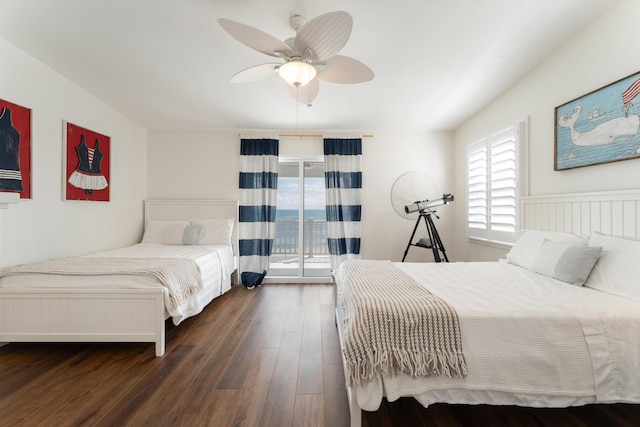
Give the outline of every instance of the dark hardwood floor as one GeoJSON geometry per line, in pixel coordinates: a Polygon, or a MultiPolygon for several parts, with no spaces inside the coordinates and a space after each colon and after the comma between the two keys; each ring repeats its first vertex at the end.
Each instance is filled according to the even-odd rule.
{"type": "MultiPolygon", "coordinates": [[[[265,285],[252,291],[237,287],[213,302],[199,316],[187,320],[177,327],[167,322],[167,353],[161,358],[154,357],[154,344],[38,344],[16,343],[0,348],[0,426],[323,426],[332,427],[349,426],[349,416],[338,339],[334,323],[333,287],[325,285],[265,285]]],[[[640,405],[595,405],[566,409],[537,409],[513,407],[473,406],[437,404],[425,409],[409,398],[392,403],[384,402],[380,410],[363,416],[363,426],[640,426],[640,405]]]]}

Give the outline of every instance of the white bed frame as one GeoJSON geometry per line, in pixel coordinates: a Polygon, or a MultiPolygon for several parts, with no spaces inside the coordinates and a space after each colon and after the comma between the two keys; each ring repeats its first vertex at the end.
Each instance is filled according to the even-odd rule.
{"type": "MultiPolygon", "coordinates": [[[[162,288],[144,289],[95,289],[0,289],[0,342],[154,342],[156,356],[162,356],[165,351],[165,308],[162,288]]],[[[144,209],[145,219],[167,220],[180,219],[237,218],[238,204],[236,200],[146,200],[144,209]]],[[[234,226],[234,254],[237,254],[237,239],[234,226]]]]}
{"type": "MultiPolygon", "coordinates": [[[[521,228],[549,231],[558,231],[588,235],[596,231],[608,235],[636,240],[640,240],[640,189],[602,192],[562,194],[545,196],[531,196],[521,198],[521,228]]],[[[356,389],[347,386],[347,391],[351,420],[351,427],[360,427],[362,411],[357,402],[356,389]]],[[[336,299],[336,318],[341,348],[343,340],[341,306],[336,299]]],[[[343,354],[343,367],[345,362],[343,354]]]]}

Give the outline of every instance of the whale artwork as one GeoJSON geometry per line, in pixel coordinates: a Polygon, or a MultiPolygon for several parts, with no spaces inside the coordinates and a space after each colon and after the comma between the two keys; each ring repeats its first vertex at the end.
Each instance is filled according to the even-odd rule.
{"type": "Polygon", "coordinates": [[[640,93],[640,73],[615,83],[556,108],[556,136],[555,170],[559,170],[640,157],[640,108],[632,102],[640,93]]]}
{"type": "Polygon", "coordinates": [[[634,115],[618,117],[605,121],[594,128],[586,132],[581,132],[575,129],[575,124],[581,114],[582,109],[581,105],[577,105],[574,109],[573,114],[569,117],[565,114],[558,118],[558,125],[569,129],[572,143],[579,146],[592,146],[612,143],[623,138],[628,138],[636,134],[640,128],[640,116],[634,115]]]}

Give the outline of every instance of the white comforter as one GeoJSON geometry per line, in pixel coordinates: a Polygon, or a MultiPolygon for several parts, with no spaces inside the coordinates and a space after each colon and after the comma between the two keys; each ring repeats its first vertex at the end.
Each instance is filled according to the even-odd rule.
{"type": "Polygon", "coordinates": [[[464,352],[469,372],[466,378],[433,377],[427,378],[412,378],[406,375],[374,381],[356,389],[357,402],[363,410],[377,410],[384,395],[392,402],[402,396],[413,396],[425,406],[438,402],[470,404],[510,404],[530,406],[560,407],[597,402],[640,402],[640,303],[635,302],[587,288],[572,286],[503,262],[491,263],[398,263],[398,267],[436,295],[442,297],[456,309],[460,319],[464,352]]]}
{"type": "MultiPolygon", "coordinates": [[[[172,317],[173,323],[177,325],[186,318],[196,315],[214,298],[229,290],[231,285],[231,275],[235,268],[232,247],[223,245],[202,245],[184,246],[141,243],[134,245],[89,255],[86,257],[120,257],[143,258],[186,258],[195,260],[199,267],[203,278],[204,288],[201,292],[193,295],[176,308],[167,308],[167,315],[172,317]]],[[[115,289],[123,289],[157,287],[163,287],[157,280],[149,276],[132,275],[84,276],[40,275],[30,274],[26,275],[7,276],[0,281],[0,288],[84,288],[89,287],[115,289]]],[[[169,296],[165,291],[165,301],[169,296]]],[[[166,302],[164,307],[171,307],[166,302]]]]}

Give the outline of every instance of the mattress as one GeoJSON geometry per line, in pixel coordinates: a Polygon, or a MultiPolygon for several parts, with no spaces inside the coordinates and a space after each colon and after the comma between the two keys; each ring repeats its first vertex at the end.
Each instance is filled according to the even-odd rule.
{"type": "MultiPolygon", "coordinates": [[[[363,410],[377,410],[384,395],[391,402],[403,396],[412,396],[425,406],[438,402],[472,404],[517,405],[539,407],[562,407],[597,402],[640,402],[640,378],[637,374],[640,357],[640,303],[587,288],[569,285],[504,262],[481,263],[396,263],[398,268],[454,307],[460,319],[463,349],[469,373],[465,378],[451,378],[444,376],[414,378],[403,374],[388,378],[379,378],[355,388],[357,402],[363,410]]],[[[345,280],[338,271],[336,278],[338,293],[345,280]]]]}
{"type": "MultiPolygon", "coordinates": [[[[194,260],[200,269],[204,285],[203,289],[190,297],[176,308],[167,309],[166,316],[172,318],[173,323],[177,325],[185,319],[197,314],[214,298],[229,290],[231,285],[231,275],[235,269],[235,262],[231,246],[221,245],[202,245],[184,246],[141,243],[130,246],[88,255],[85,257],[119,257],[142,258],[184,258],[194,260]]],[[[110,289],[129,289],[163,287],[157,280],[150,276],[132,275],[85,276],[41,275],[31,274],[27,275],[14,275],[5,277],[0,280],[0,288],[87,288],[110,289]]],[[[165,302],[169,296],[165,291],[165,302]]],[[[164,307],[171,307],[168,303],[164,307]]]]}

